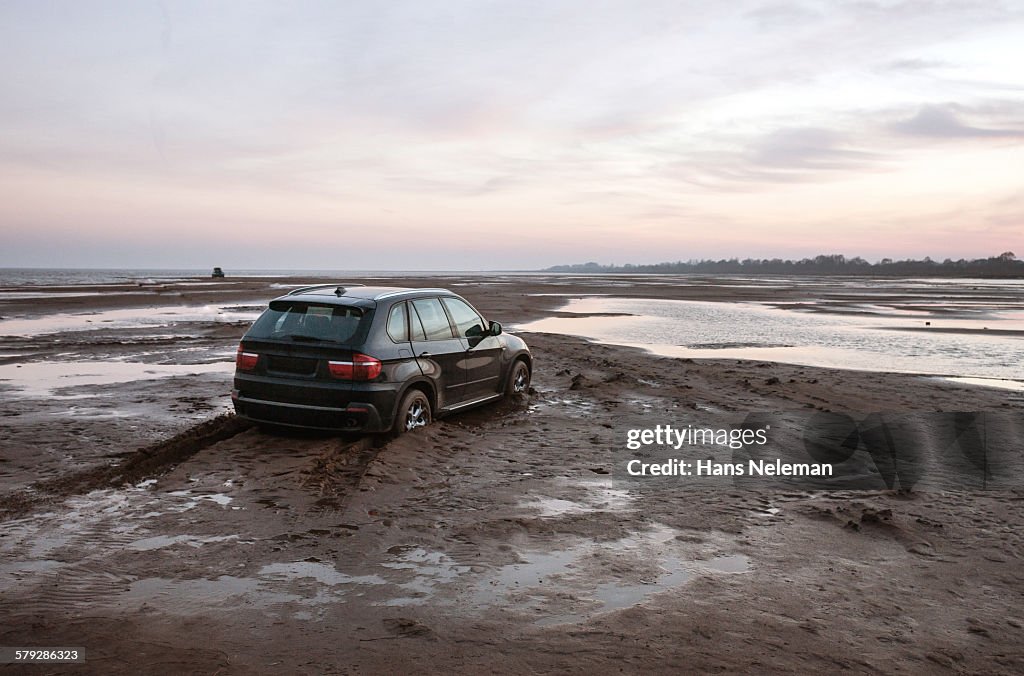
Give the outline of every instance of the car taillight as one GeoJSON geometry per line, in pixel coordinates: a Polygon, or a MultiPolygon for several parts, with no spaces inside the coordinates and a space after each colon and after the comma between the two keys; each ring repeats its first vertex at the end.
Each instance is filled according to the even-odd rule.
{"type": "Polygon", "coordinates": [[[382,364],[379,359],[360,353],[354,353],[352,361],[328,361],[330,373],[335,378],[347,380],[372,380],[381,374],[382,364]]]}
{"type": "Polygon", "coordinates": [[[259,355],[255,353],[244,352],[240,344],[236,354],[236,366],[239,370],[250,371],[255,369],[258,361],[259,355]]]}

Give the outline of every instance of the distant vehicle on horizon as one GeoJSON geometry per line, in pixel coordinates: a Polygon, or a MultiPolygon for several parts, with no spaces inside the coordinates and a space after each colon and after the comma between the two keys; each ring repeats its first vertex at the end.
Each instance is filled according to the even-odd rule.
{"type": "Polygon", "coordinates": [[[487,321],[466,299],[442,288],[371,287],[339,283],[298,288],[272,301],[242,338],[237,353],[232,399],[237,415],[262,424],[343,431],[400,433],[429,424],[435,417],[528,391],[533,365],[532,356],[523,339],[503,332],[500,323],[487,321]]]}
{"type": "Polygon", "coordinates": [[[214,267],[211,276],[213,278],[224,278],[225,274],[221,267],[214,267]]]}

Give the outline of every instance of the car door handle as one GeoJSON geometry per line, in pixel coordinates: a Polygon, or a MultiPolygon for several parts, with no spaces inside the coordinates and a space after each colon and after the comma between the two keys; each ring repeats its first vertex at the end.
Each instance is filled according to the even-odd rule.
{"type": "Polygon", "coordinates": [[[425,358],[430,356],[430,353],[426,351],[424,351],[420,355],[419,354],[420,358],[425,358]]]}

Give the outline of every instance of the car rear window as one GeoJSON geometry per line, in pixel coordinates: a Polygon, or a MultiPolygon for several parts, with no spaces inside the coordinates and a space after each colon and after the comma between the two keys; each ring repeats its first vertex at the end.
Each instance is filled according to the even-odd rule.
{"type": "Polygon", "coordinates": [[[274,301],[254,324],[246,335],[247,338],[260,339],[290,339],[297,342],[312,342],[351,343],[359,336],[364,319],[364,312],[362,308],[340,305],[325,305],[305,302],[285,301],[274,301]]]}

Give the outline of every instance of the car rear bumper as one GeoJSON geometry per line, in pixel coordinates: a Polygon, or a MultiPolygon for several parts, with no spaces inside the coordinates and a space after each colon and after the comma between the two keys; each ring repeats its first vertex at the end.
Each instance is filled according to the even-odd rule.
{"type": "Polygon", "coordinates": [[[367,432],[378,432],[385,431],[389,428],[383,423],[377,407],[370,403],[362,402],[352,402],[341,408],[273,401],[244,397],[236,390],[232,390],[232,400],[236,414],[253,422],[285,426],[338,431],[367,432]]]}

